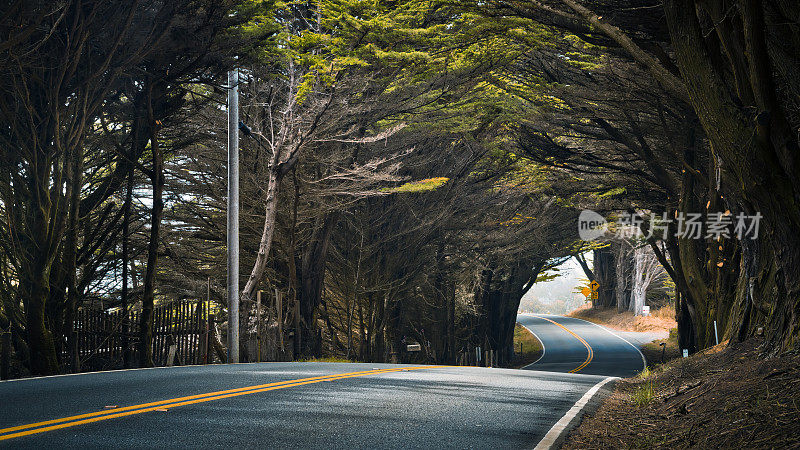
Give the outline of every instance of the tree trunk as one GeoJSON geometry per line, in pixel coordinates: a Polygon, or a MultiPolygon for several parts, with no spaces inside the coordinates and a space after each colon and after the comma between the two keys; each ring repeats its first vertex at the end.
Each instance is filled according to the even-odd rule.
{"type": "Polygon", "coordinates": [[[341,215],[337,212],[333,212],[318,220],[310,241],[302,257],[300,273],[300,309],[302,320],[303,333],[305,337],[301,353],[308,356],[316,356],[320,345],[316,338],[318,334],[317,328],[317,313],[322,300],[326,262],[332,233],[341,215]]]}
{"type": "Polygon", "coordinates": [[[448,363],[455,364],[457,353],[455,338],[455,296],[456,286],[455,281],[451,280],[447,285],[447,299],[446,297],[447,305],[447,342],[446,340],[447,348],[446,357],[448,363]]]}
{"type": "Polygon", "coordinates": [[[152,178],[153,200],[150,235],[148,247],[147,265],[145,274],[140,322],[139,343],[139,367],[150,367],[154,365],[152,349],[153,335],[153,318],[155,294],[155,279],[159,244],[160,224],[163,213],[163,194],[164,182],[163,157],[157,138],[157,127],[154,117],[152,103],[152,94],[150,92],[148,102],[148,112],[150,119],[151,128],[150,144],[152,155],[152,178]]]}
{"type": "Polygon", "coordinates": [[[129,337],[130,329],[130,325],[128,320],[129,306],[129,261],[130,257],[129,240],[132,201],[133,181],[134,172],[132,168],[127,177],[125,199],[123,207],[122,255],[122,279],[121,300],[123,315],[122,340],[123,354],[123,364],[125,368],[129,368],[131,364],[131,357],[129,337]]]}
{"type": "MultiPolygon", "coordinates": [[[[240,310],[245,319],[249,313],[249,309],[253,302],[253,295],[264,275],[275,229],[275,223],[278,211],[277,203],[278,199],[278,192],[281,180],[281,176],[278,169],[278,154],[281,152],[276,151],[269,169],[266,194],[264,202],[265,208],[264,223],[260,240],[258,252],[254,264],[247,282],[241,293],[240,300],[241,303],[240,310]]],[[[247,320],[240,320],[240,327],[246,326],[247,320]]],[[[289,255],[293,258],[295,255],[289,255]]]]}
{"type": "Polygon", "coordinates": [[[35,276],[28,286],[29,297],[26,306],[26,329],[28,341],[31,374],[36,375],[50,375],[59,373],[58,362],[51,333],[47,328],[45,322],[45,304],[49,295],[49,277],[40,261],[38,269],[31,274],[35,276]]]}
{"type": "Polygon", "coordinates": [[[58,360],[52,334],[46,323],[46,305],[50,295],[50,274],[57,247],[50,241],[55,238],[51,229],[53,225],[53,205],[49,188],[50,169],[45,161],[40,161],[41,166],[37,172],[30,175],[29,187],[33,198],[28,213],[30,239],[28,243],[31,253],[26,259],[19,277],[22,290],[25,309],[26,329],[30,357],[29,366],[33,375],[50,375],[59,373],[58,360]]]}
{"type": "Polygon", "coordinates": [[[776,98],[776,89],[764,38],[763,6],[755,2],[741,2],[740,9],[749,73],[736,75],[748,79],[753,94],[754,104],[741,105],[742,97],[735,97],[735,90],[725,83],[724,69],[717,65],[705,42],[695,3],[688,0],[667,0],[665,10],[677,62],[687,86],[690,100],[711,143],[715,153],[720,157],[726,169],[723,173],[727,186],[734,190],[735,207],[752,214],[759,211],[764,217],[764,233],[758,237],[770,243],[778,271],[776,283],[777,291],[766,326],[768,345],[774,352],[793,347],[800,332],[800,277],[800,205],[797,179],[799,175],[797,136],[787,130],[785,114],[776,98]]]}
{"type": "MultiPolygon", "coordinates": [[[[79,146],[73,156],[72,166],[69,172],[69,191],[70,202],[67,232],[67,237],[64,247],[64,260],[66,276],[67,298],[64,314],[62,330],[62,335],[67,341],[67,350],[75,345],[73,332],[74,328],[74,317],[78,305],[77,260],[79,217],[80,192],[82,184],[83,168],[83,147],[79,146]]],[[[78,361],[73,361],[73,371],[78,369],[78,361]]]]}
{"type": "Polygon", "coordinates": [[[617,306],[617,311],[620,312],[627,310],[630,302],[630,253],[626,247],[627,244],[621,242],[616,244],[615,265],[615,276],[616,282],[615,291],[615,295],[617,306]]]}
{"type": "Polygon", "coordinates": [[[634,254],[634,268],[633,273],[632,300],[629,309],[637,316],[642,316],[648,284],[646,270],[647,270],[645,258],[647,257],[646,252],[646,247],[640,247],[635,249],[634,254]]]}
{"type": "Polygon", "coordinates": [[[616,307],[616,278],[614,254],[610,247],[604,247],[599,249],[594,249],[593,268],[593,274],[600,285],[598,295],[598,303],[604,308],[616,307]]]}

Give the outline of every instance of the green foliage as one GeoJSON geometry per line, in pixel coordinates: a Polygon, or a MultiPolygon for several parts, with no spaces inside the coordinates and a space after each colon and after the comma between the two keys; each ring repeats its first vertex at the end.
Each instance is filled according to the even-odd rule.
{"type": "Polygon", "coordinates": [[[625,187],[616,187],[618,188],[611,189],[601,193],[597,195],[597,197],[602,199],[603,198],[614,197],[624,195],[627,191],[625,187]]]}
{"type": "MultiPolygon", "coordinates": [[[[574,288],[573,292],[576,293],[581,293],[582,295],[582,289],[587,288],[591,289],[591,281],[587,278],[580,278],[579,280],[579,284],[574,288]]],[[[587,300],[588,302],[588,297],[587,300]]]]}
{"type": "Polygon", "coordinates": [[[640,373],[636,375],[636,378],[646,382],[636,388],[631,395],[631,401],[638,407],[646,406],[653,402],[656,398],[655,391],[653,387],[653,374],[649,367],[645,367],[640,373]]]}
{"type": "Polygon", "coordinates": [[[414,193],[430,191],[434,190],[443,185],[449,180],[447,177],[437,177],[408,182],[393,188],[385,188],[381,191],[395,193],[414,193]]]}
{"type": "Polygon", "coordinates": [[[557,278],[561,275],[560,270],[560,269],[556,267],[557,268],[553,268],[537,277],[537,282],[545,282],[556,279],[557,278]]]}

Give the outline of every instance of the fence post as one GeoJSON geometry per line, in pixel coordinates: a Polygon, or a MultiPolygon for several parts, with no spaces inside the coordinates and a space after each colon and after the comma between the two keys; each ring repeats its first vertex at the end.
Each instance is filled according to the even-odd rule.
{"type": "Polygon", "coordinates": [[[193,337],[193,364],[202,364],[202,354],[203,344],[202,344],[204,324],[205,323],[203,315],[204,305],[205,304],[203,300],[198,300],[195,306],[195,314],[193,324],[193,335],[196,333],[196,339],[193,337]]]}

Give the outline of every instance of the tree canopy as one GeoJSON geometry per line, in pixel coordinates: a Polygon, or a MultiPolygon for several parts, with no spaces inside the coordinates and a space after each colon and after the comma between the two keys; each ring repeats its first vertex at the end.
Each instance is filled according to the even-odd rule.
{"type": "Polygon", "coordinates": [[[241,163],[242,359],[254,359],[254,334],[265,321],[271,360],[334,354],[364,360],[454,362],[460,353],[477,345],[497,351],[502,364],[509,360],[518,302],[539,276],[569,258],[594,252],[593,268],[580,259],[588,275],[603,285],[598,304],[626,309],[633,298],[619,279],[632,277],[621,262],[659,263],[673,284],[681,346],[695,352],[712,344],[715,320],[725,337],[739,341],[764,328],[770,353],[795,348],[800,327],[800,221],[798,171],[800,17],[792,2],[551,0],[470,2],[333,0],[298,2],[244,0],[82,1],[13,1],[0,7],[0,328],[12,331],[15,357],[34,375],[75,370],[76,313],[83,309],[139,312],[139,322],[119,328],[138,360],[125,356],[118,366],[153,365],[153,308],[177,299],[209,299],[220,325],[225,317],[226,73],[239,71],[241,103],[241,163]],[[631,249],[580,240],[578,216],[586,208],[617,221],[631,216],[645,237],[631,249]],[[758,239],[736,238],[732,221],[725,236],[693,238],[679,218],[691,214],[706,222],[743,215],[762,218],[758,239]],[[403,352],[405,342],[423,344],[419,357],[403,352]],[[266,310],[255,309],[259,290],[270,298],[266,310]]]}

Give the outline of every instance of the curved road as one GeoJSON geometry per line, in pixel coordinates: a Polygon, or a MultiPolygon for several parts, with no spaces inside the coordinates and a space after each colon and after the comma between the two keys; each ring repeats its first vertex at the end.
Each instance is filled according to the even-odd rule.
{"type": "Polygon", "coordinates": [[[644,358],[638,348],[621,337],[601,326],[579,319],[561,316],[538,314],[518,314],[517,321],[535,335],[541,342],[544,348],[542,358],[523,369],[624,377],[633,376],[645,367],[644,358]]]}
{"type": "Polygon", "coordinates": [[[596,404],[601,390],[607,390],[616,376],[629,376],[642,369],[642,357],[631,345],[602,328],[582,321],[556,316],[519,315],[518,321],[533,331],[546,347],[542,359],[523,370],[470,367],[321,363],[265,363],[175,367],[82,374],[0,382],[0,448],[344,448],[555,448],[569,428],[577,423],[587,404],[596,404]]]}
{"type": "Polygon", "coordinates": [[[0,448],[344,448],[530,448],[539,443],[552,427],[583,395],[605,377],[502,369],[348,363],[256,363],[246,364],[177,367],[97,373],[0,382],[0,448]]]}

